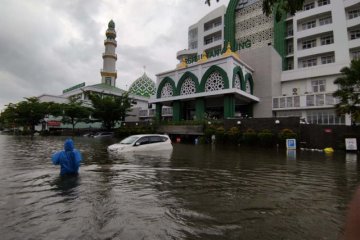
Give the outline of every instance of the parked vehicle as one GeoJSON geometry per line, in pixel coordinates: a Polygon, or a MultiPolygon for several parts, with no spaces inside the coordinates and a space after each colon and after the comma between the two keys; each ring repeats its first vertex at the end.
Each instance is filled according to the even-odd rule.
{"type": "Polygon", "coordinates": [[[108,148],[108,152],[116,153],[129,152],[155,151],[172,150],[173,148],[170,138],[166,135],[154,134],[147,134],[145,135],[133,135],[126,138],[119,143],[111,145],[108,148]]]}
{"type": "Polygon", "coordinates": [[[112,132],[97,132],[94,136],[93,134],[93,138],[104,138],[113,137],[114,135],[114,133],[112,132]]]}

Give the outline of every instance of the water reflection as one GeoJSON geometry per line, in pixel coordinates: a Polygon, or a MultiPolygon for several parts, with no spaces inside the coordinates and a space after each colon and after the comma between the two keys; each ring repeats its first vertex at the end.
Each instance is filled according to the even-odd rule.
{"type": "Polygon", "coordinates": [[[287,149],[287,153],[286,157],[287,155],[287,160],[296,160],[296,150],[294,149],[287,149]]]}
{"type": "Polygon", "coordinates": [[[174,144],[173,151],[160,154],[149,153],[141,154],[109,155],[105,149],[113,142],[86,138],[74,138],[75,144],[85,157],[78,178],[60,178],[58,167],[51,164],[49,155],[63,146],[64,138],[47,138],[35,137],[33,141],[26,139],[0,136],[0,230],[3,239],[20,239],[24,238],[45,239],[235,239],[336,239],[342,228],[347,205],[355,188],[360,182],[359,166],[357,162],[357,156],[335,152],[330,158],[321,152],[302,151],[298,152],[290,152],[280,149],[256,149],[249,147],[235,146],[174,144]]]}
{"type": "Polygon", "coordinates": [[[79,195],[78,188],[80,184],[80,176],[78,175],[72,175],[62,176],[60,175],[54,179],[50,184],[50,186],[52,186],[54,190],[59,191],[62,195],[67,196],[65,195],[77,196],[79,195]]]}

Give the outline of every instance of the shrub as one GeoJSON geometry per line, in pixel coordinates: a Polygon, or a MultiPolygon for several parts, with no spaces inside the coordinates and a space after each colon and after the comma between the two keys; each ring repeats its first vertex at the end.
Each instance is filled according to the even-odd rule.
{"type": "Polygon", "coordinates": [[[257,134],[257,136],[260,141],[260,145],[268,147],[274,145],[274,135],[270,130],[266,129],[263,130],[257,134]]]}
{"type": "Polygon", "coordinates": [[[233,127],[229,129],[226,134],[228,139],[231,143],[239,143],[241,137],[241,133],[239,129],[240,128],[234,127],[233,127]]]}
{"type": "Polygon", "coordinates": [[[257,140],[257,136],[256,132],[252,129],[247,129],[243,135],[243,140],[245,144],[255,144],[257,140]]]}
{"type": "Polygon", "coordinates": [[[215,132],[216,139],[216,143],[217,142],[223,143],[225,139],[224,137],[225,135],[225,131],[223,127],[218,127],[215,132]]]}

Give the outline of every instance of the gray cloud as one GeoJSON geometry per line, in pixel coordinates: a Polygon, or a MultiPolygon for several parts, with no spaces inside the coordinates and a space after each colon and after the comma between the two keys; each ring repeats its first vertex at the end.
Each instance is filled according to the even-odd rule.
{"type": "MultiPolygon", "coordinates": [[[[50,0],[41,1],[33,0],[22,1],[18,0],[3,0],[0,9],[0,29],[2,29],[0,36],[0,111],[7,103],[20,101],[24,97],[36,96],[45,93],[57,95],[61,94],[62,90],[78,83],[84,82],[88,85],[99,83],[102,64],[101,56],[104,50],[103,40],[108,21],[112,18],[116,24],[118,46],[117,49],[118,59],[117,63],[118,79],[117,87],[128,88],[132,82],[143,74],[143,66],[146,66],[146,73],[155,81],[155,74],[175,68],[177,63],[176,52],[187,47],[187,28],[220,4],[213,4],[210,9],[202,0],[191,1],[185,0],[102,0],[66,0],[62,1],[50,0]]],[[[223,0],[222,4],[227,4],[229,0],[223,0]]]]}

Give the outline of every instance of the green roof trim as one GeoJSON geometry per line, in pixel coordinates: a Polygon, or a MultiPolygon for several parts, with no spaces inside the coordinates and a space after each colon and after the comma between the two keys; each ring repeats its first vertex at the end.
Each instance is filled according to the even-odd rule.
{"type": "Polygon", "coordinates": [[[88,86],[86,87],[91,87],[96,88],[100,90],[105,90],[114,92],[123,93],[126,91],[124,90],[107,84],[101,83],[99,84],[97,84],[88,86]]]}
{"type": "Polygon", "coordinates": [[[230,43],[231,49],[232,51],[236,51],[235,47],[236,43],[235,38],[235,20],[236,14],[235,16],[236,10],[236,8],[238,4],[239,0],[230,0],[230,1],[225,14],[224,27],[224,47],[223,52],[227,51],[226,50],[227,44],[230,43]]]}
{"type": "Polygon", "coordinates": [[[155,95],[156,91],[154,80],[150,79],[145,73],[133,83],[132,84],[129,89],[129,93],[138,96],[146,97],[148,98],[153,95],[155,95]]]}

